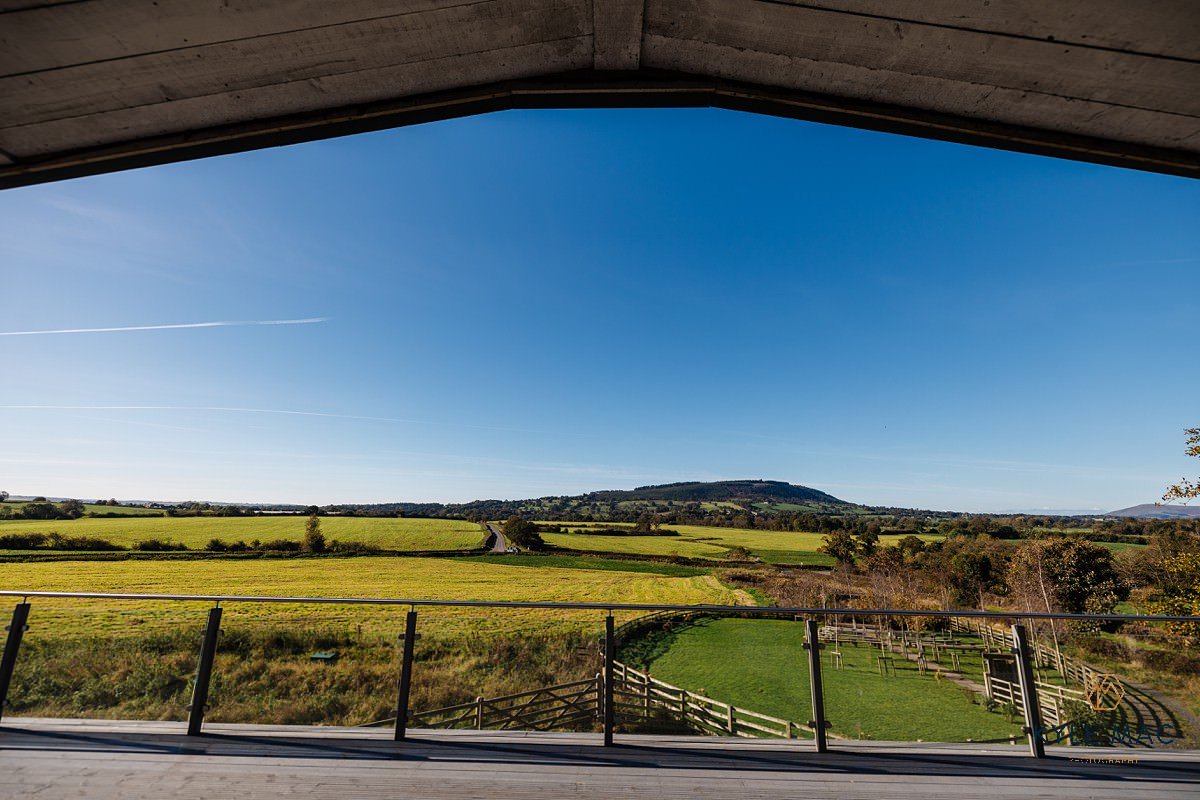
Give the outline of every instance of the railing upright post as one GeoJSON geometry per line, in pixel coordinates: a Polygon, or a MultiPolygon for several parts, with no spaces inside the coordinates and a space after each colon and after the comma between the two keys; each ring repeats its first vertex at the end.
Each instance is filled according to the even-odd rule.
{"type": "Polygon", "coordinates": [[[809,618],[806,622],[806,641],[804,646],[808,653],[813,718],[809,723],[814,733],[816,751],[822,753],[827,751],[826,729],[828,725],[825,716],[821,675],[820,650],[818,621],[809,618]]]}
{"type": "Polygon", "coordinates": [[[1041,717],[1036,685],[1030,657],[1030,650],[1024,625],[1018,623],[1011,626],[1014,644],[1013,649],[1016,659],[1023,703],[1022,703],[1031,755],[1036,758],[1045,758],[1044,744],[1041,731],[1041,717]]]}
{"type": "Polygon", "coordinates": [[[394,741],[403,741],[406,737],[407,727],[409,716],[409,702],[416,635],[417,612],[413,609],[406,613],[406,617],[404,639],[402,647],[402,660],[398,691],[396,719],[394,734],[394,741]]]}
{"type": "Polygon", "coordinates": [[[602,671],[596,674],[594,679],[595,683],[595,698],[596,720],[603,720],[604,692],[604,676],[602,671]]]}
{"type": "Polygon", "coordinates": [[[27,622],[30,606],[29,602],[21,602],[15,606],[10,624],[7,629],[7,634],[3,654],[0,658],[0,718],[2,718],[4,709],[20,646],[24,632],[27,628],[27,622]]]}
{"type": "Polygon", "coordinates": [[[222,607],[216,606],[210,610],[204,635],[198,668],[191,703],[188,707],[189,714],[187,734],[193,736],[200,735],[206,710],[222,615],[222,607]]]}
{"type": "Polygon", "coordinates": [[[614,619],[610,612],[605,620],[604,675],[603,721],[604,746],[613,746],[613,733],[615,721],[614,696],[614,680],[615,674],[614,663],[616,642],[615,637],[614,619]]]}

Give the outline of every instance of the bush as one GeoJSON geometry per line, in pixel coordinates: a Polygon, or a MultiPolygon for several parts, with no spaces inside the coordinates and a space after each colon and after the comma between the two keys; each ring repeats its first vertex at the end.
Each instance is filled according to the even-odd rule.
{"type": "Polygon", "coordinates": [[[104,539],[84,536],[63,536],[56,531],[48,535],[46,545],[47,549],[73,551],[118,551],[126,549],[104,539]]]}
{"type": "Polygon", "coordinates": [[[186,545],[167,540],[153,539],[136,542],[132,549],[139,551],[150,552],[159,552],[184,551],[188,549],[186,545]]]}
{"type": "Polygon", "coordinates": [[[46,543],[48,537],[43,534],[31,533],[29,534],[11,534],[0,536],[0,549],[32,549],[43,547],[46,543]]]}
{"type": "MultiPolygon", "coordinates": [[[[262,551],[283,552],[300,552],[303,548],[302,543],[294,540],[280,539],[263,542],[258,549],[262,551]]],[[[240,543],[243,550],[248,549],[244,543],[240,543]]]]}
{"type": "Polygon", "coordinates": [[[333,553],[349,555],[362,555],[382,552],[380,548],[360,542],[342,542],[335,540],[328,543],[327,551],[333,553]]]}

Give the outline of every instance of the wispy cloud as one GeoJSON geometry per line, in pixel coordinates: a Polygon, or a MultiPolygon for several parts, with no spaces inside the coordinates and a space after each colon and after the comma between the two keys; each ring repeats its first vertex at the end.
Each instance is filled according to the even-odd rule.
{"type": "Polygon", "coordinates": [[[451,427],[495,431],[584,437],[592,434],[541,430],[416,419],[283,409],[210,406],[138,405],[56,405],[34,404],[9,404],[0,406],[0,410],[58,410],[81,411],[144,411],[199,412],[279,415],[288,416],[324,418],[451,427]]]}
{"type": "Polygon", "coordinates": [[[90,328],[0,332],[0,336],[27,336],[140,331],[228,327],[298,325],[314,324],[329,321],[331,317],[315,317],[315,318],[271,320],[237,321],[216,321],[192,323],[90,328]]]}

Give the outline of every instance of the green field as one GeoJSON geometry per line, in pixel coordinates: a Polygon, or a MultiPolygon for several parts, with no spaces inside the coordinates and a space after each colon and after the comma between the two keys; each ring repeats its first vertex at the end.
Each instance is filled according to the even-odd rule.
{"type": "MultiPolygon", "coordinates": [[[[282,539],[299,540],[303,538],[307,518],[298,516],[213,517],[182,517],[81,518],[76,520],[38,521],[28,520],[0,521],[0,535],[12,533],[59,533],[65,536],[82,536],[97,537],[122,546],[129,546],[148,539],[163,539],[182,543],[192,549],[202,549],[210,539],[219,538],[228,542],[282,539]]],[[[388,550],[411,551],[459,550],[479,547],[486,535],[478,524],[458,520],[328,516],[320,518],[321,529],[327,539],[358,542],[388,550]]]]}
{"type": "MultiPolygon", "coordinates": [[[[719,560],[727,558],[732,548],[741,547],[767,563],[778,564],[792,563],[829,566],[835,562],[832,558],[818,551],[824,534],[809,532],[794,532],[679,525],[669,525],[669,529],[678,532],[679,536],[636,535],[614,536],[592,535],[585,533],[542,534],[546,542],[560,548],[585,551],[648,556],[679,556],[698,559],[719,560]]],[[[904,535],[881,536],[881,545],[895,545],[904,535]]],[[[939,540],[941,536],[927,534],[917,537],[927,542],[939,540]]],[[[563,523],[572,528],[580,527],[574,523],[563,523]]],[[[608,525],[604,527],[624,527],[608,525]]]]}
{"type": "MultiPolygon", "coordinates": [[[[569,557],[409,558],[363,556],[350,558],[320,558],[22,562],[0,566],[2,589],[264,596],[375,597],[454,600],[750,604],[753,598],[705,574],[664,574],[641,563],[628,572],[613,561],[603,570],[590,559],[569,557]]],[[[398,665],[397,638],[409,606],[232,602],[225,603],[210,720],[268,723],[357,725],[386,717],[394,706],[398,665]],[[335,664],[313,663],[311,653],[333,650],[341,656],[335,664]]],[[[35,597],[14,682],[10,714],[135,719],[183,719],[199,640],[211,602],[67,600],[35,597]]],[[[418,607],[417,667],[414,671],[413,708],[428,709],[595,675],[604,610],[450,608],[418,607]]],[[[18,598],[2,598],[6,608],[18,598]]],[[[638,614],[617,614],[622,621],[638,614]]]]}
{"type": "Polygon", "coordinates": [[[570,533],[566,534],[546,533],[541,536],[548,544],[565,549],[607,553],[720,560],[728,553],[727,549],[713,544],[694,541],[685,537],[644,535],[607,536],[570,533]]]}
{"type": "MultiPolygon", "coordinates": [[[[85,513],[104,515],[109,514],[123,516],[164,516],[164,511],[156,509],[150,509],[134,506],[110,506],[91,504],[84,504],[85,513]]],[[[9,501],[0,503],[0,507],[6,507],[16,510],[30,504],[25,501],[9,501]]]]}
{"type": "MultiPolygon", "coordinates": [[[[224,559],[181,561],[73,561],[10,563],[0,568],[0,589],[159,594],[410,598],[426,599],[695,604],[699,603],[752,604],[749,595],[726,587],[710,575],[670,576],[655,573],[550,567],[532,568],[464,559],[430,558],[358,557],[236,560],[224,559]]],[[[183,614],[179,604],[151,601],[104,602],[34,599],[31,623],[60,636],[93,633],[142,635],[147,629],[169,627],[197,613],[183,614]]],[[[395,631],[405,607],[233,603],[227,618],[252,624],[355,627],[382,632],[395,631]]],[[[508,611],[446,610],[420,610],[422,617],[441,619],[435,635],[450,635],[478,629],[492,633],[570,623],[566,626],[598,626],[602,612],[523,610],[508,611]]]]}
{"type": "MultiPolygon", "coordinates": [[[[660,680],[754,711],[802,722],[812,718],[803,626],[792,621],[723,619],[703,621],[675,632],[668,649],[650,664],[650,673],[660,680]]],[[[918,672],[916,665],[896,657],[897,676],[885,678],[876,672],[877,648],[842,644],[845,670],[829,669],[827,655],[822,666],[826,712],[834,734],[845,737],[895,741],[976,741],[1006,739],[1020,733],[1020,725],[1008,721],[1003,714],[986,711],[979,696],[947,681],[940,682],[918,672]]]]}

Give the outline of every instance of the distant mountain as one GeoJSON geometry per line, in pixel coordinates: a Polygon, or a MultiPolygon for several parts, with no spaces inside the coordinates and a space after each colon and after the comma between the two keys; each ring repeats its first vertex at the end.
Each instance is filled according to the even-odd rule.
{"type": "Polygon", "coordinates": [[[1168,519],[1191,518],[1200,518],[1200,506],[1142,504],[1110,512],[1104,515],[1110,517],[1168,519]]]}

